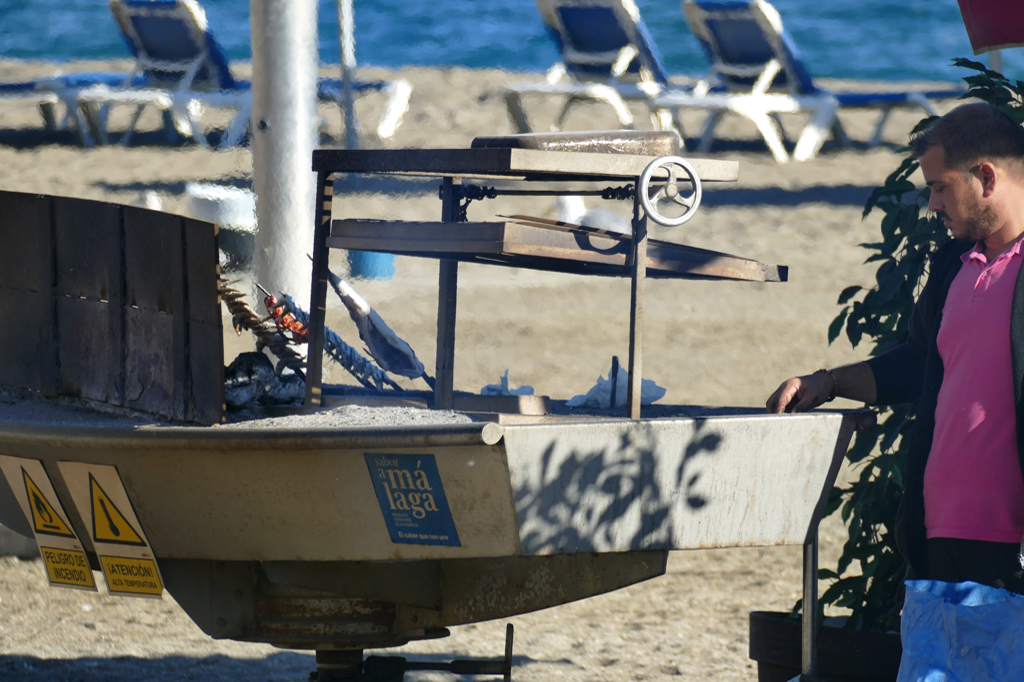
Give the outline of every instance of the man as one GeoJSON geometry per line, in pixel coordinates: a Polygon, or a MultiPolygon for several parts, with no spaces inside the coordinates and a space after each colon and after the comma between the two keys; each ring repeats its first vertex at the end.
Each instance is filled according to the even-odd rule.
{"type": "Polygon", "coordinates": [[[1018,557],[1024,532],[1024,275],[1024,132],[1011,118],[986,103],[960,105],[910,140],[931,194],[928,208],[940,217],[955,238],[933,254],[927,283],[914,307],[908,341],[900,347],[868,361],[786,380],[766,402],[769,413],[806,411],[838,396],[873,404],[895,404],[917,400],[917,420],[910,444],[904,493],[896,525],[897,542],[916,577],[952,582],[973,581],[1024,593],[1024,577],[1018,557]]]}

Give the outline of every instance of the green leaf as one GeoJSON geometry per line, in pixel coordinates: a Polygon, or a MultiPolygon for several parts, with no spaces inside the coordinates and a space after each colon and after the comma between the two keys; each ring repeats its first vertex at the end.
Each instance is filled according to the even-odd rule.
{"type": "Polygon", "coordinates": [[[983,63],[973,61],[965,58],[954,58],[952,61],[954,65],[958,67],[971,69],[983,72],[989,71],[983,63]]]}

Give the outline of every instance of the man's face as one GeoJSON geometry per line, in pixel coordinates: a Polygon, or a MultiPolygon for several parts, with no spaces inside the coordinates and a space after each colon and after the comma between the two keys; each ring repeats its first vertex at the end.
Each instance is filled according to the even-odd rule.
{"type": "Polygon", "coordinates": [[[982,184],[974,174],[965,175],[962,171],[946,167],[943,147],[937,146],[929,149],[918,159],[927,185],[932,189],[928,208],[942,220],[955,239],[977,241],[987,238],[998,229],[998,217],[995,209],[982,202],[982,184]]]}

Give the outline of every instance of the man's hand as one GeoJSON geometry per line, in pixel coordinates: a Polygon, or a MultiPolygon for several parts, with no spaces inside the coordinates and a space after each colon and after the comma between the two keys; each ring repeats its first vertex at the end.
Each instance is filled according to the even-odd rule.
{"type": "Polygon", "coordinates": [[[771,413],[780,414],[787,412],[805,412],[825,403],[835,387],[832,376],[824,372],[788,379],[770,396],[766,403],[767,411],[771,413]]]}

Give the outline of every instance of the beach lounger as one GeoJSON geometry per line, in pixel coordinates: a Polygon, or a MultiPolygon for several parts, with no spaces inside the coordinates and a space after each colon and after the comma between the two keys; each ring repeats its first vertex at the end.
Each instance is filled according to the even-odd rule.
{"type": "MultiPolygon", "coordinates": [[[[219,146],[226,147],[240,143],[246,135],[252,107],[251,83],[237,79],[231,74],[225,54],[208,28],[205,13],[196,0],[109,0],[110,8],[136,61],[127,85],[99,84],[78,92],[77,102],[106,141],[102,110],[111,105],[132,105],[135,111],[122,138],[123,145],[128,143],[145,108],[153,107],[169,114],[179,131],[192,136],[204,147],[209,146],[202,124],[203,111],[209,107],[234,109],[236,113],[225,130],[219,146]],[[135,81],[140,77],[145,80],[141,86],[135,81]]],[[[380,90],[390,97],[377,132],[380,137],[387,137],[393,134],[407,108],[411,89],[405,81],[356,83],[356,92],[380,90]]],[[[337,101],[342,81],[335,79],[323,79],[317,84],[320,101],[337,101]]]]}
{"type": "MultiPolygon", "coordinates": [[[[522,101],[524,95],[565,96],[565,102],[551,130],[561,130],[573,106],[586,101],[602,102],[612,107],[622,127],[633,128],[633,116],[625,102],[632,100],[644,101],[668,87],[668,74],[661,62],[657,49],[642,20],[634,0],[535,0],[546,27],[560,50],[562,60],[551,67],[543,81],[510,85],[502,92],[514,129],[520,133],[531,132],[531,126],[522,101]]],[[[652,108],[656,128],[671,126],[671,122],[663,119],[665,113],[652,108]]]]}
{"type": "Polygon", "coordinates": [[[0,103],[39,106],[45,129],[51,132],[69,127],[70,123],[75,122],[81,142],[87,146],[92,143],[92,135],[85,117],[77,105],[77,97],[80,90],[98,85],[115,85],[123,83],[128,78],[128,73],[94,72],[65,74],[59,71],[47,77],[34,80],[12,83],[0,83],[0,103]],[[63,105],[64,112],[59,121],[57,115],[58,105],[63,105]]]}
{"type": "Polygon", "coordinates": [[[56,116],[56,106],[62,101],[56,93],[40,87],[37,81],[28,81],[13,83],[0,83],[0,103],[7,104],[38,106],[46,129],[52,132],[58,128],[56,116]]]}
{"type": "Polygon", "coordinates": [[[705,86],[690,92],[669,90],[652,99],[652,106],[658,108],[694,108],[706,110],[708,114],[701,132],[699,150],[705,152],[710,149],[717,123],[725,113],[739,114],[753,121],[777,161],[784,162],[790,159],[782,140],[783,132],[777,116],[781,113],[807,113],[811,117],[797,141],[793,156],[797,161],[814,158],[831,132],[844,145],[850,144],[836,115],[840,108],[876,108],[880,111],[869,146],[879,144],[890,111],[898,107],[918,107],[934,116],[936,112],[929,99],[959,97],[965,90],[952,89],[926,92],[835,92],[816,86],[796,48],[783,29],[781,18],[773,6],[762,0],[736,2],[704,0],[684,0],[683,10],[691,29],[704,48],[712,64],[712,73],[705,86]]]}
{"type": "Polygon", "coordinates": [[[230,72],[224,52],[208,30],[204,11],[195,0],[110,0],[109,6],[135,61],[132,71],[121,84],[104,83],[85,88],[78,93],[77,103],[104,144],[108,141],[105,110],[112,105],[127,105],[136,108],[120,141],[128,145],[144,109],[151,106],[165,113],[165,119],[170,118],[179,132],[194,137],[204,148],[209,145],[202,127],[202,115],[206,107],[229,107],[236,112],[221,140],[221,147],[236,144],[244,137],[252,102],[250,84],[235,79],[230,72]]]}

